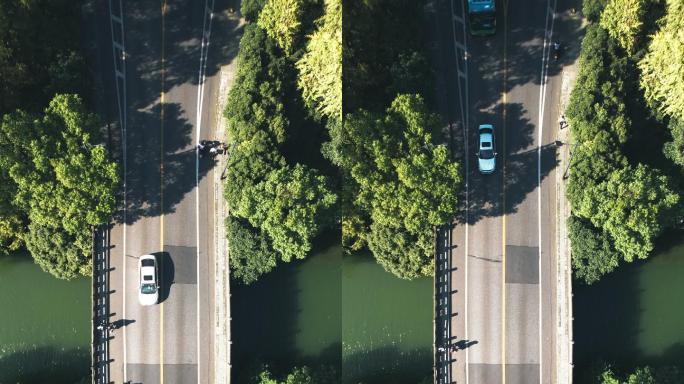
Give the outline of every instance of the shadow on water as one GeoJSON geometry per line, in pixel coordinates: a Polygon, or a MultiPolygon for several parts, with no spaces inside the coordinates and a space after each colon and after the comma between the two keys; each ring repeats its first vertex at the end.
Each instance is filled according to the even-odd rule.
{"type": "Polygon", "coordinates": [[[574,357],[576,382],[593,382],[602,362],[609,362],[621,371],[632,371],[637,367],[648,365],[654,366],[677,365],[684,368],[684,331],[681,326],[681,320],[684,316],[680,303],[675,301],[684,291],[681,275],[684,270],[684,245],[681,232],[664,236],[659,240],[660,244],[649,259],[623,265],[616,271],[590,286],[574,283],[574,357]]]}
{"type": "Polygon", "coordinates": [[[339,368],[341,359],[339,272],[340,258],[339,235],[322,235],[315,243],[319,244],[307,259],[288,263],[281,263],[275,270],[249,286],[232,283],[232,306],[234,313],[232,322],[233,342],[233,380],[240,383],[247,382],[255,374],[261,363],[267,364],[276,375],[290,371],[295,366],[309,365],[313,368],[324,364],[339,368]]]}
{"type": "Polygon", "coordinates": [[[431,384],[433,375],[430,363],[424,364],[432,361],[432,350],[428,348],[413,349],[405,351],[393,346],[387,346],[349,355],[345,355],[342,367],[342,384],[349,384],[382,384],[386,383],[405,384],[415,384],[429,377],[431,384]]]}
{"type": "Polygon", "coordinates": [[[64,350],[52,347],[41,347],[36,349],[16,352],[6,355],[0,359],[0,383],[42,384],[47,383],[70,383],[81,384],[90,383],[90,370],[89,365],[90,357],[89,348],[64,350]]]}

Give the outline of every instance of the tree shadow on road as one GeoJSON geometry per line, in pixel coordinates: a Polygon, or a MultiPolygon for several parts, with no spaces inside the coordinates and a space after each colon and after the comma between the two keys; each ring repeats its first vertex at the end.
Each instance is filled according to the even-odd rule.
{"type": "MultiPolygon", "coordinates": [[[[539,185],[539,178],[543,181],[559,163],[558,154],[559,149],[555,143],[542,146],[540,150],[535,146],[535,128],[528,117],[529,113],[519,104],[506,104],[506,126],[495,123],[497,156],[497,169],[493,175],[482,175],[477,169],[477,154],[478,137],[477,124],[469,128],[469,138],[470,170],[468,190],[468,223],[473,224],[485,217],[493,217],[517,212],[519,206],[539,185]],[[505,192],[505,207],[503,198],[505,192]]],[[[500,105],[490,110],[479,113],[478,119],[483,122],[496,121],[502,114],[500,105]]],[[[465,222],[465,215],[462,211],[456,218],[456,224],[465,222]]]]}
{"type": "MultiPolygon", "coordinates": [[[[166,4],[164,22],[162,27],[162,10],[158,3],[146,3],[126,2],[123,7],[125,30],[126,58],[126,141],[127,145],[126,204],[126,223],[131,224],[141,218],[175,212],[175,207],[196,185],[196,155],[194,146],[197,102],[202,48],[203,27],[207,27],[203,36],[211,38],[206,58],[204,75],[207,79],[217,74],[222,66],[229,64],[236,59],[242,26],[237,16],[227,10],[236,7],[228,0],[219,0],[215,2],[210,35],[208,34],[209,16],[205,17],[205,3],[189,1],[166,4]],[[182,98],[184,103],[168,101],[169,97],[182,98]],[[162,109],[161,92],[168,95],[162,109]],[[161,175],[163,159],[163,180],[161,175]]],[[[203,178],[217,162],[206,156],[199,162],[199,179],[203,178]]],[[[114,133],[112,152],[117,159],[121,159],[122,147],[120,135],[114,133]]],[[[204,90],[204,98],[211,100],[217,96],[218,90],[210,87],[204,90]]],[[[109,25],[108,11],[100,16],[102,25],[109,25]]],[[[103,57],[111,56],[111,46],[98,48],[104,50],[103,57]]],[[[114,219],[118,222],[124,221],[121,211],[114,219]]],[[[115,90],[107,90],[109,94],[116,95],[115,90]]],[[[115,83],[107,81],[109,88],[115,83]]],[[[212,122],[206,122],[205,127],[209,127],[212,122]]],[[[116,105],[116,98],[109,103],[116,105]]],[[[113,76],[109,73],[102,76],[113,76]]]]}

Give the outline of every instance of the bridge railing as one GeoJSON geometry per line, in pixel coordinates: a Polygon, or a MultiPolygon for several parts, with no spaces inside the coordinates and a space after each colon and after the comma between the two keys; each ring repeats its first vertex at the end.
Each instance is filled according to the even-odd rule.
{"type": "Polygon", "coordinates": [[[93,267],[92,284],[92,288],[91,347],[92,356],[91,375],[93,384],[104,384],[109,383],[109,352],[108,348],[109,334],[108,322],[109,310],[109,293],[110,293],[108,276],[109,270],[109,259],[108,254],[109,244],[108,228],[104,226],[94,227],[92,234],[93,247],[92,256],[93,267]]]}
{"type": "Polygon", "coordinates": [[[449,248],[451,232],[450,226],[446,225],[435,229],[435,268],[434,293],[434,311],[435,317],[433,321],[434,330],[433,357],[433,364],[434,380],[435,384],[441,384],[452,383],[451,372],[451,361],[450,350],[448,345],[451,340],[451,282],[450,277],[451,269],[450,246],[449,248]]]}

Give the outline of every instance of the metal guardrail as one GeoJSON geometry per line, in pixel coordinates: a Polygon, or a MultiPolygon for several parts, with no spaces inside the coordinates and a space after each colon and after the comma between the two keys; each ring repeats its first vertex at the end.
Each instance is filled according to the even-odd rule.
{"type": "Polygon", "coordinates": [[[435,239],[435,264],[434,309],[435,309],[434,330],[434,380],[435,384],[441,384],[452,383],[451,370],[451,358],[450,349],[448,346],[451,339],[451,284],[450,273],[451,275],[450,255],[451,231],[448,225],[437,228],[435,239]]]}
{"type": "Polygon", "coordinates": [[[92,289],[92,300],[91,341],[92,360],[91,371],[93,384],[105,384],[109,383],[109,355],[108,344],[110,337],[110,329],[108,321],[109,317],[109,293],[110,293],[108,276],[109,272],[109,238],[108,234],[109,230],[107,227],[101,226],[93,229],[93,252],[92,256],[93,264],[92,289]]]}

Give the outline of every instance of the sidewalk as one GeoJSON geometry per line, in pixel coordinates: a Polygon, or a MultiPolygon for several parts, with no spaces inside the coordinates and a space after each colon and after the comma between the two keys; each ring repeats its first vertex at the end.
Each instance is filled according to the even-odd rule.
{"type": "MultiPolygon", "coordinates": [[[[215,304],[215,325],[214,334],[215,338],[214,349],[215,373],[214,384],[229,384],[231,380],[231,370],[232,366],[231,353],[232,338],[231,333],[231,309],[230,276],[228,246],[225,231],[225,219],[228,214],[228,208],[223,195],[223,174],[229,154],[219,157],[219,161],[213,173],[214,204],[216,208],[214,214],[214,224],[215,232],[214,236],[216,253],[214,270],[216,279],[214,296],[215,304]]],[[[221,67],[220,74],[218,96],[218,113],[215,114],[216,120],[213,124],[216,128],[214,133],[217,140],[226,142],[226,124],[223,114],[230,89],[234,82],[237,63],[237,59],[229,64],[221,67]]],[[[237,25],[240,29],[245,22],[242,18],[237,25]]],[[[238,18],[238,14],[230,14],[230,18],[238,18]]]]}
{"type": "MultiPolygon", "coordinates": [[[[570,208],[565,195],[566,181],[564,175],[570,160],[572,144],[569,126],[558,131],[557,140],[563,143],[559,151],[559,165],[556,172],[556,189],[557,201],[556,226],[557,230],[556,237],[558,254],[557,261],[558,280],[557,285],[557,315],[558,321],[556,333],[556,351],[557,371],[556,384],[571,384],[573,379],[573,330],[572,273],[570,243],[568,239],[566,223],[570,213],[570,208]]],[[[559,103],[559,114],[564,115],[577,75],[578,59],[571,64],[565,65],[561,75],[561,91],[559,103]]],[[[559,17],[582,17],[568,14],[559,17]]]]}

